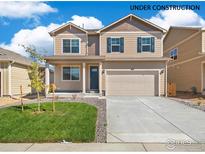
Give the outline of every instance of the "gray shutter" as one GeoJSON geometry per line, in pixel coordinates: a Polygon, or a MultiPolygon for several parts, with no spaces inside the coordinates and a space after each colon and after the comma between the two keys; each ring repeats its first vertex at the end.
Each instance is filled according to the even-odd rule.
{"type": "Polygon", "coordinates": [[[111,38],[107,38],[107,53],[111,53],[111,38]]]}
{"type": "Polygon", "coordinates": [[[120,52],[123,53],[124,51],[124,38],[122,36],[120,39],[120,52]]]}
{"type": "Polygon", "coordinates": [[[155,38],[153,37],[151,37],[151,52],[155,52],[155,38]]]}
{"type": "Polygon", "coordinates": [[[137,52],[139,52],[140,54],[141,50],[141,37],[137,37],[137,52]]]}

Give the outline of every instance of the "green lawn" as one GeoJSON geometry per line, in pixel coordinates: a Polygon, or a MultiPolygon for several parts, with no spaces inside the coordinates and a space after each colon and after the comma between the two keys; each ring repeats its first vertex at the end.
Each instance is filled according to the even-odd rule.
{"type": "Polygon", "coordinates": [[[52,103],[43,103],[41,107],[43,112],[39,113],[35,112],[37,109],[37,104],[31,104],[25,106],[25,111],[21,113],[21,106],[16,106],[0,109],[0,142],[59,142],[63,140],[75,142],[90,142],[94,141],[95,137],[96,122],[97,116],[97,111],[96,107],[83,103],[64,103],[56,102],[56,111],[54,114],[52,111],[52,103]]]}

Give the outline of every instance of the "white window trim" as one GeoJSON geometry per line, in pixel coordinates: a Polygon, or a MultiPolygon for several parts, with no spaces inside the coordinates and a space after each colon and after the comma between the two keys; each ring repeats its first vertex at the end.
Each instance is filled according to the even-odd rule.
{"type": "MultiPolygon", "coordinates": [[[[120,50],[119,51],[115,51],[114,52],[112,51],[112,40],[113,38],[117,38],[119,39],[122,38],[122,37],[110,37],[111,38],[111,53],[121,53],[120,50]]],[[[120,44],[119,44],[119,47],[120,47],[120,44]]],[[[115,46],[117,46],[116,44],[115,46]]],[[[123,37],[124,38],[124,37],[123,37]]]]}
{"type": "Polygon", "coordinates": [[[179,48],[174,48],[170,50],[169,53],[169,58],[175,61],[178,59],[178,49],[179,48]],[[176,49],[176,53],[177,59],[175,59],[171,58],[171,52],[175,50],[176,49]]]}
{"type": "Polygon", "coordinates": [[[65,65],[61,66],[61,81],[66,82],[77,82],[81,81],[81,69],[80,65],[65,65]],[[63,77],[63,68],[65,67],[78,67],[79,69],[79,80],[70,80],[72,79],[68,80],[64,80],[63,77]]]}
{"type": "Polygon", "coordinates": [[[146,53],[152,53],[151,50],[152,43],[151,42],[151,37],[154,37],[152,36],[140,36],[141,38],[141,52],[146,53]],[[150,44],[142,44],[142,39],[145,38],[150,38],[150,44]],[[143,51],[143,48],[142,47],[147,45],[150,45],[150,51],[143,51]]]}
{"type": "Polygon", "coordinates": [[[81,38],[61,38],[61,53],[64,55],[77,55],[81,54],[81,38]],[[63,40],[74,40],[77,39],[79,40],[79,53],[64,53],[63,50],[63,40]]]}

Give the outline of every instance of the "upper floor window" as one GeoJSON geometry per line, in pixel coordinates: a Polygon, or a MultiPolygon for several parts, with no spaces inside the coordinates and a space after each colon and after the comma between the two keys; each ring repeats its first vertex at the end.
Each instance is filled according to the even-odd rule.
{"type": "Polygon", "coordinates": [[[177,58],[178,53],[178,49],[176,48],[174,49],[173,49],[169,52],[170,56],[171,59],[176,60],[177,58]]]}
{"type": "Polygon", "coordinates": [[[155,50],[155,38],[153,37],[138,37],[137,40],[137,52],[154,52],[155,50]]]}
{"type": "Polygon", "coordinates": [[[73,66],[71,67],[63,67],[62,70],[63,75],[62,73],[63,80],[79,80],[80,78],[80,68],[75,66],[76,67],[73,66]]]}
{"type": "Polygon", "coordinates": [[[63,39],[63,53],[79,53],[79,39],[63,39]]]}
{"type": "Polygon", "coordinates": [[[108,53],[115,52],[119,52],[123,53],[124,51],[124,38],[123,37],[119,38],[117,37],[115,38],[107,38],[107,51],[108,53]]]}

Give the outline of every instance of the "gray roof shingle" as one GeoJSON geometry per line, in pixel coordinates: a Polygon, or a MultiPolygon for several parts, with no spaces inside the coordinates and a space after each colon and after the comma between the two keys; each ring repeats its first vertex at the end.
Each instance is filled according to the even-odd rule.
{"type": "Polygon", "coordinates": [[[12,51],[6,49],[0,48],[0,62],[3,61],[13,61],[20,64],[27,65],[31,65],[32,60],[31,60],[27,57],[21,55],[12,51]]]}

